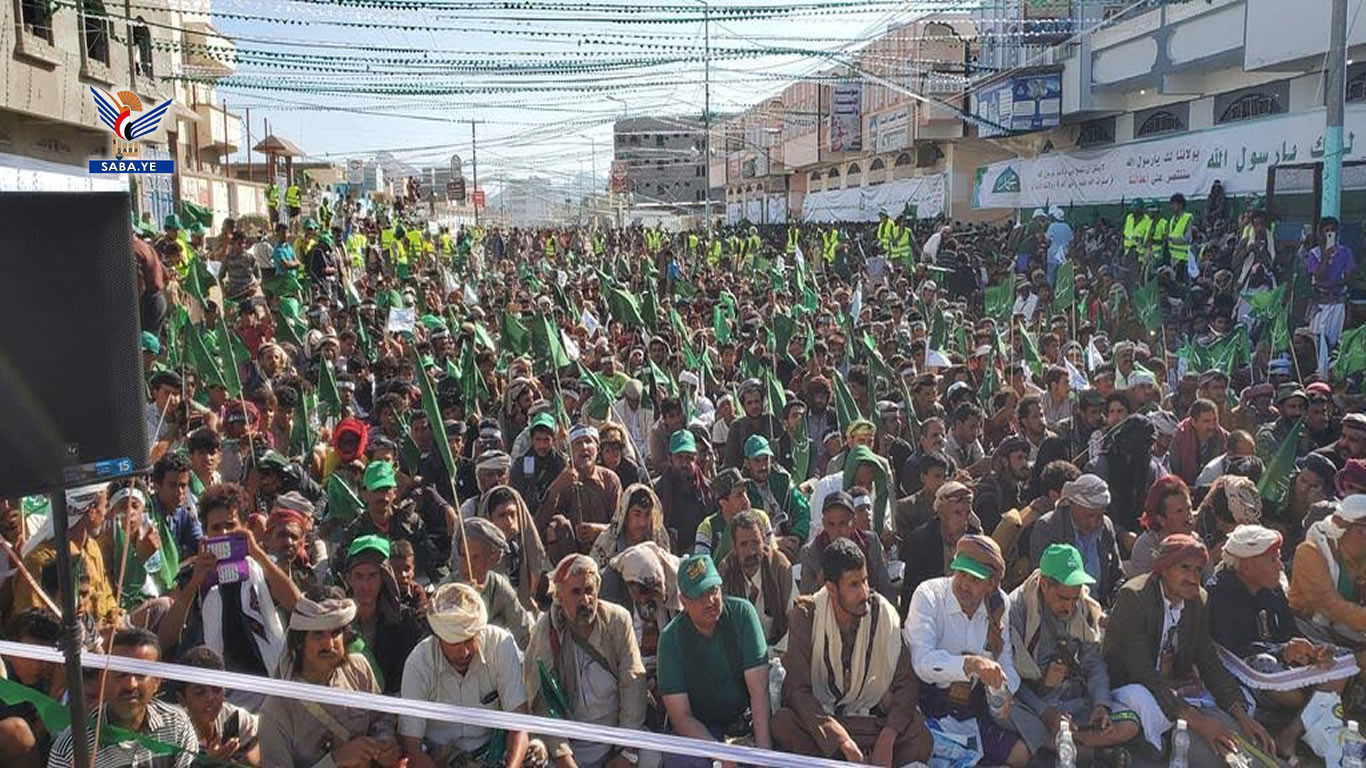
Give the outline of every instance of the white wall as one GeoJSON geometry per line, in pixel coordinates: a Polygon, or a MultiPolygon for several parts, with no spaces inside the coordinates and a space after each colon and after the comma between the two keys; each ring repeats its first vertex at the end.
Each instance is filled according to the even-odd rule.
{"type": "MultiPolygon", "coordinates": [[[[1270,67],[1324,54],[1328,46],[1331,15],[1331,0],[1248,0],[1246,45],[1244,51],[1244,63],[1247,70],[1270,67]]],[[[1351,20],[1358,17],[1366,0],[1348,0],[1347,17],[1349,21],[1348,45],[1366,45],[1366,23],[1349,24],[1351,20]]]]}

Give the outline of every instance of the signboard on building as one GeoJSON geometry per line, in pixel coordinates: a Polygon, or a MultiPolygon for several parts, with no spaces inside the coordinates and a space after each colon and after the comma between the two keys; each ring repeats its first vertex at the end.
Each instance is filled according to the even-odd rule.
{"type": "Polygon", "coordinates": [[[974,96],[973,111],[978,118],[997,127],[979,124],[979,135],[984,138],[1053,128],[1061,125],[1062,89],[1060,72],[1013,76],[985,87],[974,96]]]}
{"type": "Polygon", "coordinates": [[[831,152],[862,152],[862,128],[861,105],[862,86],[861,82],[835,84],[831,90],[831,101],[829,147],[831,152]]]}
{"type": "MultiPolygon", "coordinates": [[[[1099,149],[1051,153],[995,163],[978,168],[973,188],[973,208],[1030,208],[1053,204],[1100,204],[1143,198],[1164,200],[1178,192],[1190,197],[1205,197],[1215,180],[1221,180],[1226,194],[1264,193],[1268,168],[1283,164],[1312,163],[1322,159],[1326,151],[1322,108],[1297,113],[1099,149]]],[[[1358,130],[1366,136],[1366,105],[1348,105],[1344,123],[1349,136],[1358,130]]],[[[1366,159],[1366,141],[1360,148],[1347,144],[1344,160],[1366,159]]]]}
{"type": "Polygon", "coordinates": [[[458,202],[462,204],[465,202],[466,194],[465,179],[461,176],[455,176],[447,182],[446,189],[446,194],[448,201],[458,202]]]}
{"type": "Polygon", "coordinates": [[[358,186],[363,185],[364,181],[364,161],[360,159],[348,159],[346,166],[346,180],[348,184],[358,186]]]}
{"type": "Polygon", "coordinates": [[[897,109],[871,115],[868,120],[868,150],[872,152],[891,152],[906,148],[909,144],[910,106],[903,106],[897,109]]]}

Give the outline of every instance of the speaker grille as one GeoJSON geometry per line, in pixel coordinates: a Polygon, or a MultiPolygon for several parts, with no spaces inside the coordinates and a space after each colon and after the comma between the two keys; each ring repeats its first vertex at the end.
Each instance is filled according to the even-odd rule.
{"type": "Polygon", "coordinates": [[[0,304],[0,495],[11,496],[48,491],[63,486],[65,468],[128,458],[134,470],[143,470],[147,464],[146,399],[140,360],[139,295],[131,247],[129,195],[122,193],[0,193],[0,280],[5,295],[0,304]]]}

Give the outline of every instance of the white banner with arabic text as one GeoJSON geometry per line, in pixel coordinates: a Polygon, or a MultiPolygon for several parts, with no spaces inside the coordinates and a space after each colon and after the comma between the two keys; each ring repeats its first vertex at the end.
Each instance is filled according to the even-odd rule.
{"type": "MultiPolygon", "coordinates": [[[[1265,193],[1268,168],[1276,165],[1320,162],[1323,154],[1324,110],[1315,110],[1100,149],[1055,153],[994,163],[977,169],[973,190],[973,208],[1025,208],[1052,205],[1113,203],[1138,198],[1155,198],[1163,200],[1178,192],[1191,197],[1205,197],[1214,181],[1221,180],[1227,194],[1265,193]]],[[[1366,158],[1366,105],[1351,105],[1346,114],[1345,161],[1366,158]],[[1363,131],[1363,147],[1354,147],[1355,131],[1363,131]]]]}
{"type": "Polygon", "coordinates": [[[814,192],[807,195],[802,206],[802,218],[806,221],[824,222],[835,221],[874,221],[883,210],[893,216],[900,215],[908,204],[914,207],[919,218],[932,218],[943,213],[945,206],[946,174],[901,179],[874,186],[864,186],[855,188],[814,192]]]}

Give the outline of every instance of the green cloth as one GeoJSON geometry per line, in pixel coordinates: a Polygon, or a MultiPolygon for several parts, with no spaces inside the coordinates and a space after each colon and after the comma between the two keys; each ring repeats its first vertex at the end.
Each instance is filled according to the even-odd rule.
{"type": "Polygon", "coordinates": [[[723,599],[722,613],[712,637],[708,638],[697,632],[686,614],[679,614],[660,634],[658,646],[658,684],[661,695],[688,694],[692,715],[708,726],[724,726],[738,719],[749,706],[750,700],[744,681],[744,671],[767,665],[767,644],[756,610],[747,600],[728,596],[723,599]]]}

